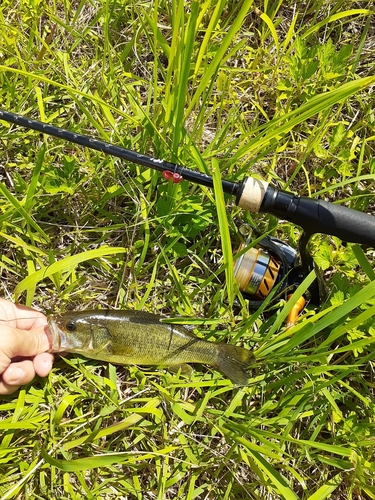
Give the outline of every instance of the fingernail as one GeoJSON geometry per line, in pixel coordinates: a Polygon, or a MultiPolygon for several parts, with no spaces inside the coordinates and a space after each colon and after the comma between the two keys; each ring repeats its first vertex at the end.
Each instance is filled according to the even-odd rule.
{"type": "Polygon", "coordinates": [[[10,380],[11,383],[16,383],[23,379],[23,378],[25,374],[23,370],[24,369],[18,368],[20,367],[16,367],[14,368],[13,368],[11,373],[10,380]]]}

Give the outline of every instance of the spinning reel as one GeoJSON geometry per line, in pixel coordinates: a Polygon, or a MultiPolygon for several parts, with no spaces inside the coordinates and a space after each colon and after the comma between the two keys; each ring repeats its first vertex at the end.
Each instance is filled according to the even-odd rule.
{"type": "MultiPolygon", "coordinates": [[[[282,191],[262,180],[246,176],[241,182],[222,180],[223,192],[235,196],[237,205],[254,213],[266,213],[293,223],[303,228],[303,233],[299,243],[300,264],[297,265],[297,252],[287,244],[273,237],[266,237],[261,240],[257,248],[244,249],[235,263],[234,274],[240,288],[250,299],[250,305],[256,306],[261,304],[276,286],[281,292],[292,293],[314,267],[313,261],[306,249],[307,243],[312,234],[319,233],[335,236],[346,242],[357,243],[375,247],[375,217],[370,215],[322,200],[297,196],[290,192],[282,191]]],[[[161,172],[164,177],[174,182],[180,182],[184,179],[213,189],[213,177],[190,169],[184,166],[142,154],[90,137],[63,129],[0,109],[0,119],[12,123],[81,145],[161,172]]],[[[310,301],[319,306],[320,294],[317,278],[308,291],[310,301]]]]}
{"type": "MultiPolygon", "coordinates": [[[[234,275],[237,283],[241,291],[251,299],[254,303],[264,301],[274,287],[283,281],[283,288],[290,288],[291,284],[288,278],[289,273],[295,268],[297,257],[297,253],[295,249],[278,239],[273,237],[268,236],[260,241],[257,247],[250,248],[236,260],[234,268],[234,275]]],[[[246,248],[246,246],[240,245],[240,252],[242,247],[246,248]]]]}
{"type": "Polygon", "coordinates": [[[235,261],[234,270],[234,277],[242,293],[248,298],[250,309],[257,309],[275,288],[276,293],[271,302],[280,298],[288,299],[303,281],[312,269],[316,271],[317,277],[310,286],[304,298],[299,300],[289,315],[287,321],[289,325],[294,324],[298,315],[303,308],[307,299],[317,307],[325,295],[324,287],[319,272],[306,248],[305,238],[301,238],[298,251],[278,238],[268,236],[260,240],[257,246],[245,250],[250,243],[249,237],[245,244],[241,244],[239,249],[240,257],[235,261]]]}

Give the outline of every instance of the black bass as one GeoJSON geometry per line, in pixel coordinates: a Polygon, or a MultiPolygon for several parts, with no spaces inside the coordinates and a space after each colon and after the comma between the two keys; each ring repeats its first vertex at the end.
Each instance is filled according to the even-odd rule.
{"type": "Polygon", "coordinates": [[[250,367],[255,361],[254,357],[249,350],[228,344],[208,342],[195,336],[182,326],[161,322],[160,316],[140,311],[126,310],[92,310],[94,311],[69,312],[59,315],[52,315],[47,318],[52,338],[52,345],[51,352],[78,353],[90,358],[121,364],[131,364],[169,366],[182,365],[188,363],[199,363],[211,365],[215,367],[238,385],[248,385],[250,367]]]}

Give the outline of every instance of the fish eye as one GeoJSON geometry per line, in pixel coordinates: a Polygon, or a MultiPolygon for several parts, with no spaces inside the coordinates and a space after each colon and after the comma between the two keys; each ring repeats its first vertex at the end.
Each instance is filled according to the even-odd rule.
{"type": "Polygon", "coordinates": [[[76,330],[76,325],[74,321],[68,321],[66,324],[66,329],[70,332],[72,332],[76,330]]]}

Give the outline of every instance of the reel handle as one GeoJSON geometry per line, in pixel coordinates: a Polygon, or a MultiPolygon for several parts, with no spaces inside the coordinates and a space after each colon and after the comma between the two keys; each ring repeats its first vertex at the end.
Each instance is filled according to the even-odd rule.
{"type": "Polygon", "coordinates": [[[362,244],[375,247],[375,217],[362,212],[321,200],[298,196],[288,192],[278,190],[264,181],[249,177],[244,179],[236,201],[239,206],[254,212],[264,212],[289,221],[303,228],[308,235],[319,233],[335,236],[346,242],[362,244]]]}

